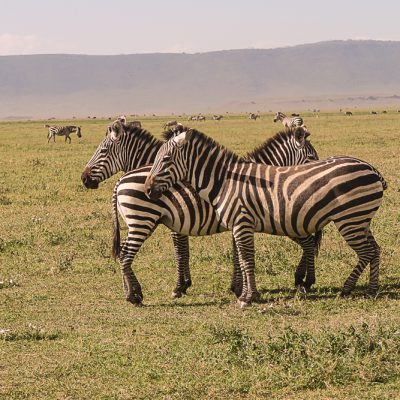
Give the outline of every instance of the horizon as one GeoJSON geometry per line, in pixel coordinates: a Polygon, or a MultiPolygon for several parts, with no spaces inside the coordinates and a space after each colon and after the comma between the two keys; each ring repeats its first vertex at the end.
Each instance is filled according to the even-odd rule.
{"type": "Polygon", "coordinates": [[[4,55],[0,54],[0,57],[8,57],[31,56],[43,56],[62,55],[103,57],[139,55],[167,54],[180,55],[194,55],[212,53],[236,51],[249,51],[253,50],[257,51],[270,50],[275,50],[298,47],[305,46],[309,46],[327,43],[349,42],[375,42],[396,43],[400,43],[400,40],[390,40],[368,39],[344,39],[342,40],[326,40],[314,42],[302,43],[291,45],[267,48],[240,48],[220,49],[207,51],[195,52],[152,52],[130,53],[101,54],[75,53],[41,53],[19,54],[12,54],[4,55]]]}

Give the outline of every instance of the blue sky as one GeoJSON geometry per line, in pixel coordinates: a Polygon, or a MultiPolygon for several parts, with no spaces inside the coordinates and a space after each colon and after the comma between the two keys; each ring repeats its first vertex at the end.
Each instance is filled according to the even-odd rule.
{"type": "Polygon", "coordinates": [[[163,52],[201,52],[225,49],[252,48],[271,48],[329,40],[363,39],[394,40],[400,41],[400,1],[396,0],[348,0],[320,1],[312,0],[293,1],[245,0],[204,0],[200,1],[180,0],[111,0],[0,0],[0,55],[54,53],[97,54],[121,54],[163,52]]]}

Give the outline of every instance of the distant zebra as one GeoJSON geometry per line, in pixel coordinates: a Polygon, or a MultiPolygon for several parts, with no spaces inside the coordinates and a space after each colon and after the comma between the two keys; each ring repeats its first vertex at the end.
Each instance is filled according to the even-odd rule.
{"type": "Polygon", "coordinates": [[[284,127],[287,128],[301,127],[305,127],[303,120],[300,116],[291,117],[287,117],[283,112],[278,111],[275,116],[273,120],[273,122],[281,121],[284,127]]]}
{"type": "Polygon", "coordinates": [[[141,128],[142,126],[141,122],[139,120],[135,120],[130,122],[127,122],[127,117],[124,115],[122,115],[118,117],[118,119],[123,125],[133,127],[131,128],[136,127],[141,128]]]}
{"type": "Polygon", "coordinates": [[[351,116],[354,114],[350,111],[346,111],[345,114],[345,116],[351,116]]]}
{"type": "Polygon", "coordinates": [[[198,115],[197,120],[200,121],[206,121],[206,117],[203,115],[198,115]]]}
{"type": "Polygon", "coordinates": [[[218,121],[219,121],[224,117],[221,115],[213,115],[213,120],[218,121]]]}
{"type": "Polygon", "coordinates": [[[163,129],[166,130],[177,125],[179,123],[175,120],[171,120],[167,122],[163,125],[163,129]]]}
{"type": "Polygon", "coordinates": [[[378,113],[375,111],[371,111],[371,114],[376,115],[378,113]]]}
{"type": "Polygon", "coordinates": [[[233,236],[238,249],[239,260],[243,278],[243,290],[239,300],[241,307],[249,305],[257,292],[254,271],[254,232],[264,232],[299,239],[314,233],[329,223],[334,222],[340,233],[349,245],[358,255],[358,263],[344,284],[342,294],[347,295],[353,290],[360,275],[366,266],[370,263],[370,279],[369,294],[376,295],[378,290],[380,250],[370,230],[371,221],[382,202],[383,192],[387,186],[383,177],[376,169],[366,162],[348,156],[339,156],[292,167],[277,167],[248,162],[218,144],[212,139],[194,130],[190,130],[171,138],[160,148],[145,184],[145,190],[152,199],[157,199],[175,184],[183,180],[188,181],[199,194],[201,198],[211,204],[224,227],[233,231],[233,236]]]}
{"type": "Polygon", "coordinates": [[[249,119],[253,120],[257,120],[257,118],[260,118],[259,114],[251,113],[250,113],[248,117],[249,119]]]}
{"type": "MultiPolygon", "coordinates": [[[[162,142],[143,130],[132,128],[123,129],[122,125],[117,122],[108,128],[109,134],[100,144],[82,174],[82,182],[88,188],[97,188],[99,183],[120,171],[132,171],[123,176],[117,184],[114,193],[114,205],[118,203],[120,212],[128,226],[128,237],[122,249],[120,249],[118,222],[114,218],[114,254],[119,257],[127,299],[134,304],[140,303],[143,296],[140,286],[131,268],[134,257],[142,244],[160,222],[174,231],[172,235],[175,248],[175,256],[178,267],[177,283],[173,293],[174,297],[180,297],[191,284],[190,272],[188,263],[189,255],[188,235],[192,236],[207,235],[225,230],[221,226],[211,206],[199,198],[190,186],[179,185],[157,201],[150,200],[144,193],[144,183],[150,168],[144,166],[152,162],[162,142]]],[[[316,151],[306,138],[308,134],[301,130],[282,132],[269,139],[246,157],[254,161],[279,165],[299,164],[319,158],[316,151]]],[[[296,271],[296,285],[303,285],[309,288],[314,281],[314,247],[321,240],[319,236],[300,243],[303,248],[303,256],[296,271]],[[302,280],[307,272],[306,283],[302,280]]],[[[237,265],[231,287],[237,295],[241,294],[241,276],[237,265]]]]}
{"type": "Polygon", "coordinates": [[[75,133],[77,134],[78,138],[81,138],[81,127],[79,126],[52,126],[47,124],[43,126],[48,129],[48,144],[52,138],[54,143],[55,141],[55,136],[65,136],[65,142],[68,140],[70,144],[71,142],[70,134],[75,133]]]}

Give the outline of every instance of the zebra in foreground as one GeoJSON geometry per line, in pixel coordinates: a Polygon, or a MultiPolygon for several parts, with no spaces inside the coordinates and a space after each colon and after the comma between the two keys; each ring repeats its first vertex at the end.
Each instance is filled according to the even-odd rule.
{"type": "Polygon", "coordinates": [[[47,124],[43,126],[48,129],[48,144],[52,138],[54,143],[55,141],[55,136],[65,136],[65,142],[68,140],[70,144],[71,142],[70,134],[75,133],[77,134],[78,138],[82,138],[81,131],[81,127],[79,126],[52,126],[47,124]]]}
{"type": "Polygon", "coordinates": [[[302,127],[306,128],[305,127],[303,120],[299,115],[292,117],[288,117],[283,113],[279,111],[275,114],[273,121],[274,122],[281,121],[284,127],[287,128],[302,127]]]}
{"type": "MultiPolygon", "coordinates": [[[[120,171],[134,170],[121,177],[114,190],[113,202],[115,214],[117,203],[120,212],[128,227],[128,236],[121,250],[120,245],[118,217],[114,217],[114,238],[113,253],[119,258],[127,300],[139,305],[143,297],[140,285],[133,272],[131,266],[134,258],[142,244],[158,224],[162,223],[172,230],[178,274],[176,287],[173,292],[173,297],[180,297],[191,284],[189,265],[189,248],[187,235],[193,236],[208,235],[225,230],[219,222],[211,206],[200,198],[189,185],[179,185],[167,193],[160,200],[152,201],[145,195],[144,186],[150,167],[145,165],[153,162],[157,152],[163,143],[145,131],[139,129],[127,128],[116,122],[108,130],[108,135],[100,144],[82,174],[82,182],[88,188],[97,188],[100,182],[120,171]]],[[[298,164],[319,158],[316,151],[306,137],[309,135],[300,129],[296,131],[281,132],[247,155],[254,161],[279,165],[298,164]]],[[[296,285],[303,285],[303,279],[307,272],[305,286],[310,285],[314,282],[314,249],[322,238],[318,237],[309,239],[303,243],[299,243],[303,248],[303,256],[296,271],[296,285]]],[[[236,273],[233,274],[231,288],[238,296],[242,290],[241,276],[236,257],[236,273]]]]}
{"type": "Polygon", "coordinates": [[[240,265],[243,277],[243,291],[238,301],[242,307],[249,305],[256,293],[254,255],[254,232],[264,232],[299,239],[309,235],[321,229],[330,222],[334,222],[340,233],[352,249],[357,253],[358,263],[346,281],[342,290],[342,295],[347,295],[353,290],[360,275],[366,266],[370,263],[370,277],[369,294],[376,295],[378,290],[380,249],[371,232],[370,225],[372,219],[382,202],[383,192],[387,186],[383,177],[376,169],[366,162],[348,156],[338,156],[293,167],[277,167],[248,162],[222,147],[210,138],[194,130],[189,130],[167,141],[160,149],[145,184],[146,190],[151,198],[157,199],[175,183],[186,179],[204,200],[212,204],[223,226],[232,231],[238,251],[240,265]]]}

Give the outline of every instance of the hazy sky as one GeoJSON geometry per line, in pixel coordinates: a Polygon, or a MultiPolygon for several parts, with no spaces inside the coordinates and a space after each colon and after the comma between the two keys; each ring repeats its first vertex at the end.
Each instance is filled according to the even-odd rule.
{"type": "Polygon", "coordinates": [[[252,48],[270,48],[337,39],[361,39],[400,40],[400,0],[394,0],[303,0],[299,1],[239,0],[130,0],[0,0],[0,55],[52,53],[107,54],[145,53],[154,52],[201,52],[225,49],[252,48]]]}

